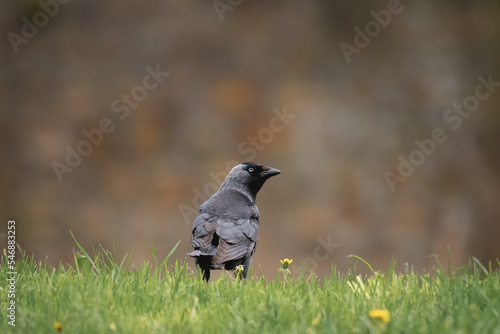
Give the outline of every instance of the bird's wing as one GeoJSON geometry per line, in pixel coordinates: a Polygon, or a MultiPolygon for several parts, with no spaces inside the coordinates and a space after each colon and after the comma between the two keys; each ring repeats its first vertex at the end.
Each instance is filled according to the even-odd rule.
{"type": "Polygon", "coordinates": [[[206,213],[200,213],[193,222],[192,235],[191,242],[192,240],[192,245],[195,251],[187,255],[194,256],[198,256],[202,255],[209,256],[213,256],[217,252],[217,248],[218,240],[214,240],[214,233],[216,229],[217,225],[217,216],[206,213]]]}
{"type": "Polygon", "coordinates": [[[252,254],[258,238],[259,220],[260,215],[256,206],[248,203],[247,197],[242,196],[239,192],[225,192],[221,193],[217,193],[200,207],[200,212],[193,224],[192,235],[192,244],[195,250],[187,255],[195,257],[202,256],[213,256],[211,263],[211,268],[222,268],[225,262],[239,259],[252,254]]]}
{"type": "Polygon", "coordinates": [[[239,259],[251,254],[255,247],[258,237],[258,233],[259,225],[257,216],[251,216],[248,218],[238,218],[220,217],[217,221],[217,226],[215,232],[219,239],[217,251],[212,262],[215,264],[220,264],[229,261],[239,259]]]}

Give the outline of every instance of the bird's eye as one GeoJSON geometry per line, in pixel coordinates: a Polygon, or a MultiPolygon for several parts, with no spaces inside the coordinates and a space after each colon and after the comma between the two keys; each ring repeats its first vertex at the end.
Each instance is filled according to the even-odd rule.
{"type": "Polygon", "coordinates": [[[252,167],[251,167],[247,170],[251,173],[254,172],[254,168],[252,167]]]}

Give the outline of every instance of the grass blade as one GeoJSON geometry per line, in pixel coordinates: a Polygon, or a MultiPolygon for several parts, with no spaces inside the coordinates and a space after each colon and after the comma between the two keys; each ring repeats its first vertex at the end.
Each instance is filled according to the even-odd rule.
{"type": "Polygon", "coordinates": [[[349,255],[346,257],[350,258],[348,257],[353,257],[361,261],[366,264],[371,271],[371,272],[375,274],[376,273],[372,267],[369,262],[368,262],[362,258],[356,255],[349,255]]]}
{"type": "Polygon", "coordinates": [[[85,257],[92,265],[95,271],[98,272],[98,269],[94,262],[89,255],[85,250],[78,242],[73,234],[71,230],[70,229],[70,233],[73,239],[77,245],[79,249],[85,257]]]}
{"type": "Polygon", "coordinates": [[[473,261],[479,266],[486,276],[490,275],[488,271],[476,257],[472,257],[473,261]]]}
{"type": "Polygon", "coordinates": [[[153,247],[153,257],[154,255],[156,269],[155,270],[155,276],[156,274],[156,270],[162,270],[160,269],[167,265],[166,264],[169,258],[170,258],[177,248],[181,241],[179,240],[177,243],[167,255],[158,268],[156,265],[156,254],[153,247]]]}

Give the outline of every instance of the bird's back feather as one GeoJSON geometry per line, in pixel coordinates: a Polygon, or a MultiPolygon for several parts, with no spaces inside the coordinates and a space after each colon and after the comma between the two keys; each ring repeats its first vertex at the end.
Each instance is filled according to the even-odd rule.
{"type": "Polygon", "coordinates": [[[187,255],[195,257],[212,257],[210,260],[210,269],[220,269],[228,265],[233,268],[233,262],[252,255],[258,239],[259,221],[259,213],[257,207],[252,203],[250,198],[235,190],[227,190],[225,191],[220,191],[212,196],[209,200],[202,205],[199,213],[193,224],[192,235],[192,244],[195,250],[187,255]]]}

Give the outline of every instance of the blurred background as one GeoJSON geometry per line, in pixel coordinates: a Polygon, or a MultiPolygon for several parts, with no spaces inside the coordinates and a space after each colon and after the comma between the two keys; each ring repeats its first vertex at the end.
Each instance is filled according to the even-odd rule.
{"type": "MultiPolygon", "coordinates": [[[[442,263],[465,264],[473,255],[484,262],[500,258],[500,112],[500,86],[500,61],[500,3],[492,0],[466,1],[271,1],[169,1],[145,3],[134,1],[3,1],[0,5],[0,25],[3,31],[0,46],[0,144],[2,163],[0,177],[0,216],[5,234],[8,219],[17,219],[17,242],[30,253],[53,264],[72,263],[75,246],[70,230],[87,250],[100,245],[111,250],[114,241],[119,258],[132,251],[135,266],[152,260],[151,246],[161,258],[180,240],[172,259],[184,260],[190,250],[191,225],[200,204],[214,192],[229,169],[236,163],[252,160],[283,170],[281,175],[268,181],[256,200],[262,215],[260,235],[252,272],[275,276],[281,258],[292,258],[295,271],[301,263],[322,276],[334,265],[346,273],[357,261],[346,256],[353,253],[369,261],[376,270],[386,270],[392,258],[420,269],[436,266],[436,254],[442,263]],[[447,140],[430,146],[425,156],[414,141],[430,139],[435,128],[441,128],[447,140]],[[469,103],[470,113],[446,111],[463,102],[469,103]],[[410,173],[401,166],[401,158],[415,165],[410,173]],[[484,98],[474,99],[477,85],[484,98]]],[[[2,235],[0,247],[6,247],[6,238],[2,235]]]]}

